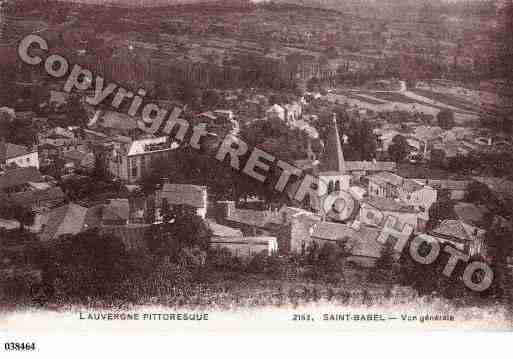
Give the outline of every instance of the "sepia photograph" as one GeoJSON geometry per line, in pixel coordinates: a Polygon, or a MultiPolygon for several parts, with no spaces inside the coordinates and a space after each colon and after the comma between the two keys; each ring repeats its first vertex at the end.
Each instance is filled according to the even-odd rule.
{"type": "MultiPolygon", "coordinates": [[[[227,331],[327,332],[462,331],[511,332],[513,323],[513,0],[0,0],[0,333],[30,330],[109,333],[227,331]]],[[[0,352],[38,351],[40,343],[30,338],[1,342],[0,352]]]]}

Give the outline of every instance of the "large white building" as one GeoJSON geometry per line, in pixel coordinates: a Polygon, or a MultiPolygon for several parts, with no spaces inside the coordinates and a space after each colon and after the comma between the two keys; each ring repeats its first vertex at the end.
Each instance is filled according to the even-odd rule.
{"type": "Polygon", "coordinates": [[[39,168],[39,159],[37,150],[34,148],[30,148],[23,146],[4,142],[0,142],[0,169],[4,169],[9,166],[22,167],[32,167],[39,168]]]}
{"type": "Polygon", "coordinates": [[[129,183],[134,183],[140,181],[146,174],[150,173],[156,162],[168,160],[171,152],[179,147],[178,142],[171,142],[168,137],[159,137],[155,138],[143,139],[133,141],[121,142],[115,142],[108,157],[107,170],[113,177],[129,183]]]}

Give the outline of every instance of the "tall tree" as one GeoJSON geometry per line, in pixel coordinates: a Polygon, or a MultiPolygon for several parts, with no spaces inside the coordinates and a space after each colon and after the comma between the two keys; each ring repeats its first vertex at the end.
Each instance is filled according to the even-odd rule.
{"type": "Polygon", "coordinates": [[[409,145],[405,137],[401,135],[396,135],[393,139],[388,149],[388,153],[391,158],[396,162],[400,162],[404,161],[409,153],[409,145]]]}

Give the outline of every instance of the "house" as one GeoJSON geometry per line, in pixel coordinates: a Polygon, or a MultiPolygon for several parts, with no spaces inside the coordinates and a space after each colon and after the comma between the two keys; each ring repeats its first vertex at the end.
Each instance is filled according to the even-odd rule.
{"type": "Polygon", "coordinates": [[[410,225],[415,231],[422,231],[425,227],[425,225],[429,218],[424,218],[419,210],[415,209],[414,206],[388,198],[376,197],[370,197],[365,199],[361,204],[360,211],[358,217],[360,223],[373,227],[382,228],[389,217],[396,219],[396,226],[399,230],[406,225],[410,225]]]}
{"type": "Polygon", "coordinates": [[[250,236],[269,235],[277,228],[275,227],[283,222],[284,215],[276,211],[267,210],[263,211],[258,210],[237,208],[235,201],[219,201],[216,205],[216,215],[218,222],[241,230],[244,234],[250,236]]]}
{"type": "Polygon", "coordinates": [[[39,147],[43,146],[43,150],[45,145],[50,145],[57,150],[58,153],[61,154],[67,151],[76,150],[86,150],[86,144],[71,130],[60,127],[55,127],[46,133],[38,135],[38,139],[39,147]]]}
{"type": "Polygon", "coordinates": [[[437,199],[437,191],[433,188],[426,185],[426,181],[411,179],[405,179],[395,174],[387,172],[382,172],[368,177],[368,192],[369,196],[391,199],[396,199],[406,204],[411,206],[416,210],[422,212],[426,222],[429,218],[429,209],[437,199]]]}
{"type": "Polygon", "coordinates": [[[39,145],[37,148],[41,166],[43,166],[50,163],[50,159],[58,155],[59,153],[59,148],[51,144],[47,143],[45,144],[39,145]]]}
{"type": "Polygon", "coordinates": [[[111,148],[107,161],[107,170],[113,177],[129,183],[134,183],[140,181],[146,175],[150,173],[154,165],[159,161],[164,161],[168,159],[173,151],[179,147],[178,142],[171,142],[168,137],[162,137],[143,139],[128,142],[126,141],[116,141],[111,148]]]}
{"type": "Polygon", "coordinates": [[[373,267],[378,259],[381,257],[383,245],[377,240],[381,231],[381,229],[363,225],[351,226],[344,224],[321,221],[314,221],[310,218],[306,220],[299,218],[295,218],[290,222],[289,243],[289,251],[285,253],[306,254],[309,248],[313,246],[319,248],[328,243],[343,246],[351,253],[347,261],[366,267],[373,267]]]}
{"type": "Polygon", "coordinates": [[[9,200],[21,205],[29,207],[37,211],[43,211],[47,209],[56,207],[64,202],[65,196],[61,189],[46,182],[45,180],[35,167],[29,167],[25,168],[19,168],[6,171],[0,175],[0,199],[9,200]]]}
{"type": "Polygon", "coordinates": [[[13,166],[16,167],[32,167],[39,168],[39,160],[38,151],[34,148],[29,148],[24,146],[5,142],[0,138],[0,170],[13,166]]]}
{"type": "Polygon", "coordinates": [[[59,236],[67,234],[74,235],[79,233],[88,229],[85,222],[88,209],[73,203],[70,203],[52,210],[44,215],[43,225],[43,229],[40,235],[40,241],[47,242],[57,239],[59,236]]]}
{"type": "Polygon", "coordinates": [[[433,204],[437,201],[437,191],[433,188],[429,186],[424,185],[422,182],[411,179],[404,179],[403,183],[399,189],[399,194],[398,199],[403,202],[412,206],[423,214],[425,221],[429,220],[429,210],[433,204]]]}
{"type": "Polygon", "coordinates": [[[213,111],[209,111],[201,113],[196,116],[198,120],[207,124],[207,131],[220,135],[230,133],[236,134],[240,131],[240,127],[239,123],[235,118],[235,116],[232,110],[217,110],[213,111]]]}
{"type": "Polygon", "coordinates": [[[398,198],[401,187],[403,183],[403,178],[395,174],[387,172],[380,172],[382,173],[375,174],[368,177],[368,192],[369,196],[373,196],[387,198],[398,198]]]}
{"type": "Polygon", "coordinates": [[[283,106],[283,107],[285,111],[285,120],[290,123],[293,123],[301,119],[302,115],[302,105],[295,101],[290,104],[287,104],[283,106]]]}
{"type": "MultiPolygon", "coordinates": [[[[351,181],[358,181],[365,175],[383,170],[389,170],[394,172],[398,169],[395,162],[359,161],[345,161],[342,145],[338,129],[336,116],[334,114],[331,127],[325,148],[323,157],[321,161],[310,160],[304,161],[298,161],[295,165],[299,168],[306,171],[310,169],[317,179],[318,196],[313,198],[308,197],[308,205],[319,212],[322,208],[319,202],[319,197],[324,196],[326,192],[330,193],[340,191],[350,191],[351,181]]],[[[299,181],[295,181],[287,190],[291,198],[300,185],[299,181]]]]}
{"type": "Polygon", "coordinates": [[[21,225],[19,221],[11,219],[6,219],[0,218],[0,231],[3,230],[14,230],[20,228],[21,225]]]}
{"type": "Polygon", "coordinates": [[[94,154],[90,152],[86,152],[78,150],[73,150],[62,153],[62,157],[65,163],[65,167],[70,173],[78,169],[87,170],[93,170],[95,163],[95,158],[94,154]]]}
{"type": "Polygon", "coordinates": [[[463,200],[467,192],[467,188],[471,181],[465,180],[438,179],[437,179],[415,179],[415,181],[426,185],[438,191],[438,197],[440,197],[444,192],[448,192],[449,196],[449,199],[459,201],[463,200]]]}
{"type": "Polygon", "coordinates": [[[266,112],[266,116],[270,118],[277,118],[283,121],[285,121],[285,116],[286,110],[281,106],[277,104],[273,104],[266,112]]]}
{"type": "Polygon", "coordinates": [[[196,209],[196,214],[202,218],[206,217],[208,201],[207,188],[203,186],[192,185],[188,184],[178,184],[164,183],[163,188],[156,191],[156,206],[161,209],[165,200],[169,206],[182,205],[186,205],[196,209]]]}
{"type": "Polygon", "coordinates": [[[458,219],[454,220],[444,220],[439,226],[428,232],[428,236],[434,237],[439,243],[447,243],[464,252],[472,257],[485,255],[485,248],[484,244],[485,234],[484,230],[458,219]]]}

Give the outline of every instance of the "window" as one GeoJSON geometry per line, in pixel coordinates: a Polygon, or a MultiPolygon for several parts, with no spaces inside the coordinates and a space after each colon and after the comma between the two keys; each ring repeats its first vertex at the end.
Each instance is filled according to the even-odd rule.
{"type": "Polygon", "coordinates": [[[30,158],[28,156],[26,159],[27,164],[28,163],[30,162],[30,158]]]}

